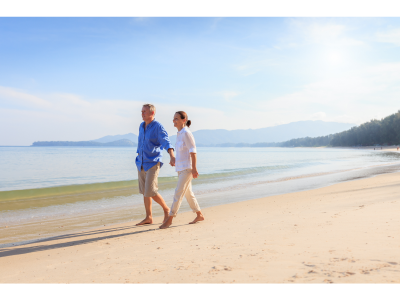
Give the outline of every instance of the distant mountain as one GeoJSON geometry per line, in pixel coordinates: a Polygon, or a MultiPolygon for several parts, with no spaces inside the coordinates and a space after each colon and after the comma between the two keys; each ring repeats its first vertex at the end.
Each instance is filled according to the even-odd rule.
{"type": "MultiPolygon", "coordinates": [[[[315,121],[299,121],[281,125],[258,129],[236,130],[226,130],[222,129],[210,130],[200,130],[193,132],[197,146],[214,146],[231,143],[235,144],[242,143],[248,143],[252,144],[257,143],[271,143],[282,142],[297,138],[324,136],[344,131],[356,126],[355,124],[333,122],[315,121]]],[[[172,143],[174,146],[176,139],[176,135],[170,137],[172,143]]]]}
{"type": "Polygon", "coordinates": [[[95,142],[106,143],[120,140],[125,139],[127,139],[137,144],[138,140],[138,136],[132,133],[127,133],[129,134],[119,135],[110,135],[97,139],[91,141],[95,142]]]}
{"type": "Polygon", "coordinates": [[[41,147],[62,146],[85,147],[136,147],[137,143],[132,142],[131,140],[126,139],[123,139],[119,140],[106,143],[103,143],[91,141],[82,141],[78,142],[66,141],[49,141],[35,142],[30,146],[37,147],[41,147]]]}
{"type": "MultiPolygon", "coordinates": [[[[295,139],[309,137],[311,138],[325,136],[348,130],[356,125],[355,124],[319,121],[301,121],[260,129],[234,130],[217,129],[213,130],[200,130],[193,132],[197,146],[224,146],[240,144],[275,143],[278,143],[295,139]]],[[[43,142],[34,142],[31,146],[88,146],[123,147],[133,147],[137,146],[138,136],[132,133],[122,135],[106,136],[95,140],[76,142],[63,141],[43,142]]],[[[173,146],[176,140],[176,134],[170,137],[173,146]]]]}
{"type": "Polygon", "coordinates": [[[122,139],[120,140],[114,141],[106,143],[103,143],[104,146],[121,147],[135,147],[137,146],[137,142],[134,142],[128,139],[122,139]]]}

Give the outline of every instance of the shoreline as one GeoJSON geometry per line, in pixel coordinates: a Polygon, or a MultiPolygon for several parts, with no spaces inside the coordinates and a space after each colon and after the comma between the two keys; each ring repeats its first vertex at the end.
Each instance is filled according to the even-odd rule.
{"type": "MultiPolygon", "coordinates": [[[[396,146],[357,146],[359,147],[356,146],[352,147],[324,147],[326,148],[341,149],[345,149],[364,150],[374,150],[376,151],[381,150],[387,151],[400,152],[400,151],[399,149],[398,151],[396,146]],[[383,149],[380,149],[381,148],[383,149]]],[[[323,148],[322,146],[321,148],[323,148]]]]}
{"type": "MultiPolygon", "coordinates": [[[[7,201],[34,200],[52,197],[79,196],[88,193],[108,193],[125,194],[124,190],[133,190],[137,193],[138,190],[137,179],[123,179],[125,180],[92,182],[90,181],[81,183],[59,184],[37,187],[30,186],[19,188],[0,190],[0,204],[7,201]]],[[[354,147],[334,147],[322,146],[320,147],[265,147],[268,148],[282,148],[321,149],[334,149],[369,150],[373,150],[374,146],[354,147]]],[[[172,187],[176,182],[176,176],[169,176],[165,177],[159,177],[160,184],[167,186],[169,183],[172,187]]],[[[226,176],[228,172],[218,172],[216,173],[208,173],[203,175],[202,178],[212,179],[226,176]]],[[[383,151],[396,152],[400,153],[400,150],[391,146],[383,146],[383,149],[376,149],[376,151],[380,150],[383,151]]]]}
{"type": "MultiPolygon", "coordinates": [[[[15,247],[24,245],[28,244],[44,242],[44,241],[52,239],[57,239],[70,234],[74,234],[80,231],[82,232],[87,231],[95,230],[105,227],[113,227],[121,225],[128,223],[136,223],[142,220],[146,216],[143,213],[139,218],[128,221],[122,221],[110,224],[99,226],[93,226],[86,228],[77,229],[68,231],[58,235],[48,235],[44,237],[32,239],[33,240],[24,240],[10,243],[0,244],[0,249],[10,247],[15,247]]],[[[338,184],[336,181],[320,187],[316,188],[312,188],[286,194],[290,194],[304,192],[329,187],[338,184]]],[[[153,205],[153,217],[159,217],[163,215],[162,211],[157,205],[153,205]]],[[[343,181],[344,182],[361,180],[378,176],[382,175],[384,173],[370,176],[350,179],[343,181]]],[[[217,207],[229,204],[239,203],[248,201],[257,200],[255,199],[247,199],[236,202],[222,204],[218,204],[207,208],[217,207]]],[[[315,173],[310,175],[297,177],[295,178],[284,179],[275,181],[276,182],[280,181],[284,181],[296,179],[301,179],[309,177],[314,177],[315,173]]],[[[284,194],[277,194],[275,195],[267,196],[262,198],[286,195],[284,194]]],[[[188,210],[183,210],[183,213],[188,213],[188,210]]],[[[179,210],[182,211],[182,206],[179,210]]],[[[325,173],[320,175],[326,175],[325,173]]]]}
{"type": "MultiPolygon", "coordinates": [[[[20,245],[51,238],[80,231],[86,231],[105,226],[114,226],[135,220],[143,219],[145,216],[141,197],[137,194],[129,195],[129,205],[125,204],[121,207],[101,209],[87,213],[80,213],[72,215],[66,211],[53,217],[25,218],[25,222],[16,223],[11,220],[3,219],[0,228],[0,248],[20,245]],[[132,195],[137,199],[132,202],[132,195]]],[[[220,206],[229,203],[235,203],[260,198],[316,189],[330,186],[337,183],[368,178],[387,173],[400,172],[399,163],[387,163],[371,167],[350,169],[331,172],[306,174],[299,176],[284,177],[275,180],[259,181],[253,183],[254,188],[259,188],[266,184],[267,193],[260,191],[253,195],[242,195],[242,191],[246,184],[238,184],[234,188],[222,192],[231,200],[219,200],[220,196],[212,201],[207,198],[202,198],[201,191],[197,193],[203,208],[220,206]],[[347,173],[352,174],[339,179],[330,180],[322,179],[326,176],[336,176],[347,173]],[[281,188],[276,189],[276,184],[282,184],[281,188]],[[326,182],[314,183],[321,179],[326,182]],[[309,179],[315,184],[308,185],[309,179]],[[234,192],[239,191],[240,195],[234,192]]],[[[66,204],[76,205],[81,202],[81,197],[77,198],[65,195],[61,204],[59,199],[49,199],[44,202],[36,203],[37,201],[23,200],[24,205],[34,205],[36,209],[41,209],[41,205],[47,205],[51,202],[57,202],[62,205],[66,204]]],[[[0,207],[8,208],[10,212],[20,207],[19,201],[12,201],[0,203],[0,207]]],[[[96,204],[101,207],[109,200],[96,200],[96,195],[87,194],[92,201],[101,201],[96,204]]],[[[160,216],[164,213],[158,205],[154,205],[153,216],[160,216]]],[[[190,211],[189,207],[184,200],[180,212],[190,211]]],[[[161,193],[169,199],[173,195],[163,192],[161,193]]],[[[84,206],[76,209],[85,211],[84,206]]],[[[167,199],[167,206],[171,204],[167,199]]],[[[104,193],[99,199],[106,195],[104,193]]]]}
{"type": "Polygon", "coordinates": [[[398,213],[400,209],[400,173],[390,173],[362,179],[343,182],[316,189],[215,206],[203,209],[207,221],[192,225],[187,225],[195,216],[190,212],[181,212],[170,229],[158,230],[161,218],[155,217],[155,224],[141,227],[134,226],[134,221],[50,238],[38,242],[0,249],[0,262],[3,268],[0,278],[1,283],[55,282],[84,283],[128,282],[145,283],[192,283],[197,282],[214,283],[282,283],[301,282],[342,283],[346,282],[381,283],[400,282],[400,237],[398,213]]]}

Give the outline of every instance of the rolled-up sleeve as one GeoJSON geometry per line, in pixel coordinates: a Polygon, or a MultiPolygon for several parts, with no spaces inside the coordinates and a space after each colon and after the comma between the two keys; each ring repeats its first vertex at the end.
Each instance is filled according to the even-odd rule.
{"type": "Polygon", "coordinates": [[[183,133],[183,139],[185,143],[187,148],[189,149],[189,153],[197,153],[196,149],[195,140],[193,134],[191,132],[187,132],[187,131],[183,133]]]}
{"type": "Polygon", "coordinates": [[[174,148],[172,145],[168,136],[168,134],[164,127],[161,124],[158,129],[158,140],[161,145],[161,148],[167,150],[171,148],[173,149],[174,148]]]}

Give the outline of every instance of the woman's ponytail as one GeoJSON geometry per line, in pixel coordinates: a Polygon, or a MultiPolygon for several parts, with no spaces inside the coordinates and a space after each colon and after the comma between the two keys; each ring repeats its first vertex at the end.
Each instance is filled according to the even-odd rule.
{"type": "Polygon", "coordinates": [[[188,116],[187,116],[186,112],[182,111],[177,111],[176,113],[180,115],[181,119],[185,119],[187,120],[185,125],[188,127],[190,127],[191,123],[191,120],[188,120],[188,116]]]}

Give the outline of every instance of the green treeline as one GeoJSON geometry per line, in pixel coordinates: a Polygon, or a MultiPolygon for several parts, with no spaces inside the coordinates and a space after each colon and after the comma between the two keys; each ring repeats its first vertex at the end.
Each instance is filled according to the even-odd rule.
{"type": "Polygon", "coordinates": [[[380,120],[373,120],[354,127],[346,131],[326,136],[313,138],[305,137],[307,138],[294,139],[281,143],[277,143],[282,147],[300,147],[298,146],[307,147],[330,146],[363,146],[386,145],[400,145],[400,109],[398,112],[380,120]]]}
{"type": "Polygon", "coordinates": [[[371,146],[379,144],[380,145],[396,145],[400,144],[400,109],[398,112],[380,120],[372,120],[359,126],[351,128],[350,130],[335,134],[331,142],[331,146],[371,146]]]}
{"type": "Polygon", "coordinates": [[[214,147],[313,147],[328,146],[332,139],[334,135],[329,135],[327,136],[312,138],[309,137],[293,139],[285,142],[257,143],[253,144],[247,143],[227,143],[214,145],[214,147]]]}
{"type": "Polygon", "coordinates": [[[213,145],[217,147],[310,147],[333,146],[344,146],[348,147],[357,146],[392,145],[400,145],[400,109],[398,112],[380,120],[373,120],[339,133],[313,138],[309,137],[293,139],[288,141],[275,143],[258,143],[254,144],[242,143],[237,144],[233,143],[229,143],[213,145]]]}
{"type": "Polygon", "coordinates": [[[331,142],[334,137],[333,133],[331,135],[319,137],[311,138],[309,137],[294,139],[281,143],[280,147],[317,147],[326,146],[330,145],[331,142]]]}

